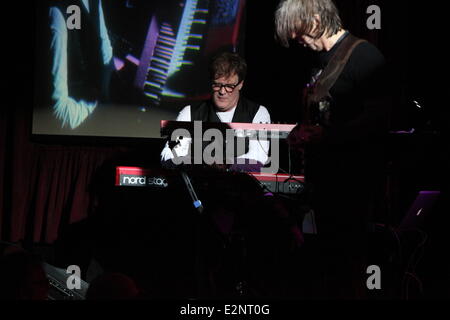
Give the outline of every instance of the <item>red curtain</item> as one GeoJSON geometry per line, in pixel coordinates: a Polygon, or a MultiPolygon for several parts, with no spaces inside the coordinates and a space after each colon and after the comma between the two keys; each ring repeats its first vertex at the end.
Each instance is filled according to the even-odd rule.
{"type": "Polygon", "coordinates": [[[58,230],[66,224],[70,224],[84,219],[88,216],[91,197],[89,189],[90,182],[96,169],[119,152],[119,147],[88,147],[53,145],[38,144],[31,141],[30,111],[20,108],[8,113],[1,113],[0,122],[0,239],[15,242],[24,240],[33,242],[48,243],[54,242],[58,236],[58,230]]]}

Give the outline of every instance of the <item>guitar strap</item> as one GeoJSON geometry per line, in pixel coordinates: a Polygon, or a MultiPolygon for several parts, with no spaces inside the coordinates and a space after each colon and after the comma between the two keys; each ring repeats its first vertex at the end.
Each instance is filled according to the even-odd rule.
{"type": "Polygon", "coordinates": [[[329,91],[333,86],[342,72],[351,54],[357,45],[367,40],[360,39],[350,34],[345,37],[325,68],[322,72],[312,88],[309,89],[306,98],[306,114],[304,114],[304,122],[311,124],[315,121],[312,112],[315,110],[312,110],[313,107],[319,105],[321,101],[331,98],[329,91]]]}

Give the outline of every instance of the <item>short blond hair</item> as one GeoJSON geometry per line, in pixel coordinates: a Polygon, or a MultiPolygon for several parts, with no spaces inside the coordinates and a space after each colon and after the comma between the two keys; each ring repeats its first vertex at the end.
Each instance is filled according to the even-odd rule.
{"type": "Polygon", "coordinates": [[[317,14],[320,18],[320,23],[318,27],[316,37],[319,38],[323,35],[331,36],[337,33],[342,27],[341,19],[337,8],[332,0],[282,0],[278,6],[275,15],[275,27],[277,40],[285,47],[289,47],[289,41],[294,33],[298,35],[310,34],[314,26],[314,16],[317,14]]]}

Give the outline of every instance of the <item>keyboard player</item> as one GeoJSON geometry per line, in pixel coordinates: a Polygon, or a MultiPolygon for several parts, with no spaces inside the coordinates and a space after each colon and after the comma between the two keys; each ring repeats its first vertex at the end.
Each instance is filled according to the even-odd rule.
{"type": "MultiPolygon", "coordinates": [[[[193,121],[216,122],[228,123],[232,122],[249,123],[271,123],[270,114],[266,108],[245,98],[241,93],[244,83],[247,68],[245,60],[237,54],[228,52],[222,52],[213,58],[210,65],[211,93],[211,98],[196,105],[189,105],[184,107],[178,115],[176,121],[193,121]]],[[[246,139],[245,144],[245,153],[239,154],[235,149],[233,165],[228,166],[230,170],[254,172],[259,172],[261,168],[268,161],[269,141],[256,139],[246,139]],[[237,162],[236,158],[244,159],[237,162]]],[[[177,140],[177,144],[172,149],[168,141],[161,153],[161,161],[164,167],[173,167],[174,151],[178,157],[188,156],[191,140],[185,138],[177,140]]],[[[227,161],[224,159],[223,164],[227,161]]]]}

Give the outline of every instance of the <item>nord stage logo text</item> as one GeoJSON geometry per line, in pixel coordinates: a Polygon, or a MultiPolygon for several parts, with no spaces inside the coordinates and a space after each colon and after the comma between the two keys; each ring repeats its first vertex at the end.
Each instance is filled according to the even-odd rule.
{"type": "Polygon", "coordinates": [[[120,176],[120,185],[123,186],[128,186],[149,187],[147,186],[153,187],[157,187],[164,188],[168,187],[168,183],[166,179],[163,177],[152,176],[136,175],[127,175],[123,174],[121,175],[120,176]]]}

